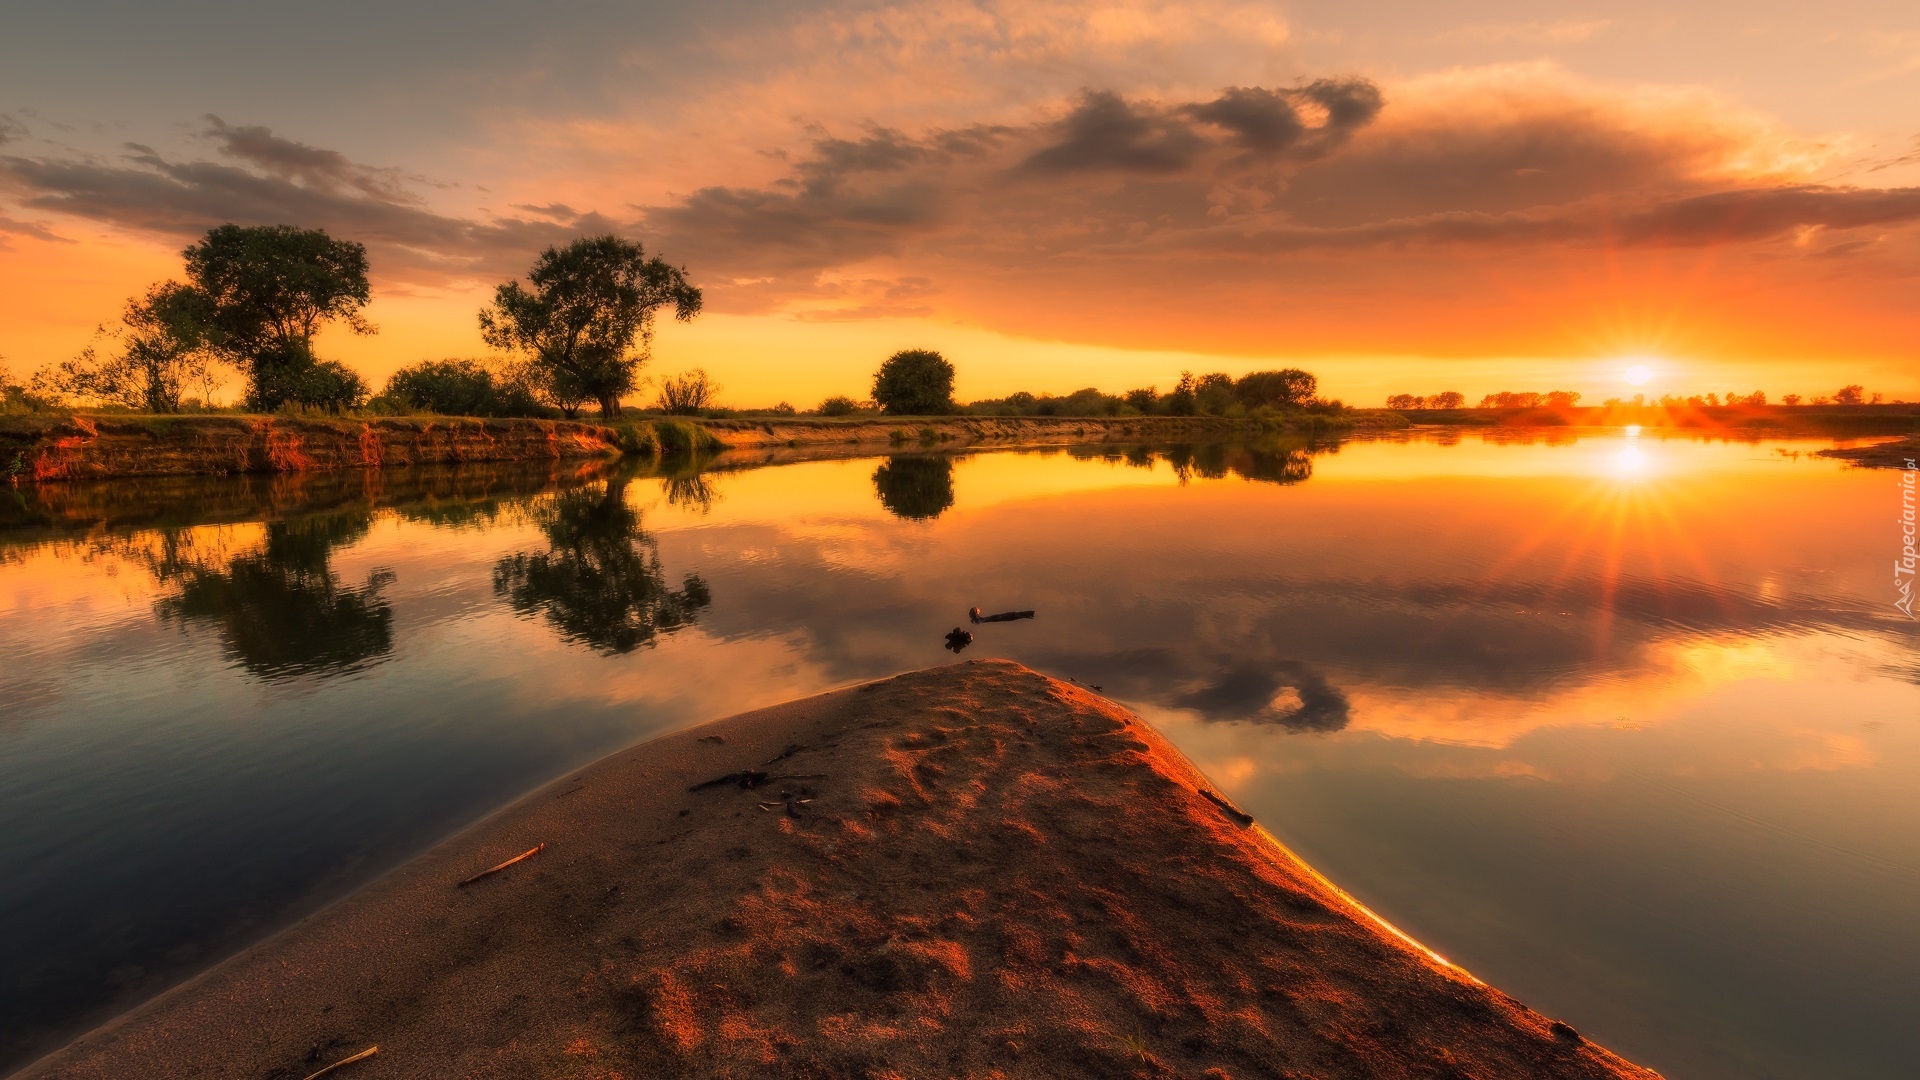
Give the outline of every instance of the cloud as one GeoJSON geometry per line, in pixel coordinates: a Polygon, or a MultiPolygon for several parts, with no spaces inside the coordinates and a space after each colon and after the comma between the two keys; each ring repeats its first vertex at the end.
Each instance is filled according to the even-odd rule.
{"type": "Polygon", "coordinates": [[[398,171],[362,166],[337,153],[280,138],[264,127],[232,127],[212,117],[207,133],[218,141],[221,154],[240,163],[171,159],[149,146],[130,142],[116,161],[71,157],[0,156],[0,186],[26,208],[93,220],[132,231],[192,239],[218,224],[294,224],[322,228],[369,245],[377,278],[387,281],[438,283],[453,279],[517,275],[541,248],[587,233],[620,231],[624,224],[590,212],[556,220],[551,212],[529,217],[464,218],[434,212],[406,187],[398,171]]]}
{"type": "Polygon", "coordinates": [[[1563,44],[1587,41],[1614,28],[1618,21],[1610,19],[1517,22],[1478,24],[1455,29],[1439,34],[1436,40],[1443,42],[1563,44]]]}
{"type": "Polygon", "coordinates": [[[50,242],[67,243],[75,243],[71,239],[61,236],[42,225],[34,222],[20,221],[0,215],[0,233],[19,235],[50,242]]]}

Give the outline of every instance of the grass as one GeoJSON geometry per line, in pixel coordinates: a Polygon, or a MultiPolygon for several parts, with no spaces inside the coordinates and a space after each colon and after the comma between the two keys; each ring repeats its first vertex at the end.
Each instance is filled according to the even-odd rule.
{"type": "Polygon", "coordinates": [[[682,420],[659,419],[653,421],[651,426],[659,453],[663,455],[682,455],[713,452],[724,449],[724,442],[703,426],[682,420]]]}

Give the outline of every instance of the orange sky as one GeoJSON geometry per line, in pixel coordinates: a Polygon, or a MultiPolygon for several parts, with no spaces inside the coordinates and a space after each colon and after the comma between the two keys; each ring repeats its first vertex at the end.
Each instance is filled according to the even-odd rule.
{"type": "Polygon", "coordinates": [[[700,320],[661,332],[653,372],[706,366],[738,406],[864,393],[876,362],[897,347],[939,347],[960,365],[962,397],[1173,383],[1179,372],[1301,364],[1320,373],[1325,393],[1370,405],[1389,393],[1574,388],[1593,400],[1633,391],[1618,380],[1628,362],[1652,362],[1651,392],[1829,393],[1844,382],[1920,399],[1920,16],[1900,5],[1858,2],[1815,15],[1788,4],[1617,7],[1603,18],[1537,21],[1482,0],[1436,12],[1411,4],[1074,3],[729,3],[698,12],[647,5],[520,26],[509,7],[437,39],[431,8],[398,16],[355,2],[335,14],[387,21],[382,42],[285,15],[152,25],[132,6],[105,32],[75,14],[38,12],[0,47],[0,357],[18,375],[76,352],[127,297],[178,271],[177,251],[211,224],[295,222],[366,242],[374,261],[376,338],[328,334],[321,347],[379,382],[396,367],[429,357],[482,355],[474,315],[494,283],[523,270],[540,247],[593,231],[620,231],[686,267],[709,300],[700,320]],[[171,34],[183,60],[225,42],[225,62],[143,69],[171,34]],[[298,39],[319,55],[255,60],[298,39]],[[320,58],[353,60],[347,81],[320,58]]]}

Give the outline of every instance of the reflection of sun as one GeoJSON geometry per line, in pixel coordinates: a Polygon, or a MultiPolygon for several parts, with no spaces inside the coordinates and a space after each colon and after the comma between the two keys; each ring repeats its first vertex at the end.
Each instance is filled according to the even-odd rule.
{"type": "Polygon", "coordinates": [[[1651,378],[1653,373],[1651,365],[1643,364],[1634,364],[1626,368],[1622,377],[1628,383],[1635,386],[1644,386],[1651,378]]]}
{"type": "Polygon", "coordinates": [[[1668,562],[1679,563],[1682,573],[1709,592],[1716,587],[1716,574],[1693,538],[1682,526],[1681,504],[1690,500],[1687,488],[1663,482],[1664,467],[1656,448],[1646,448],[1642,439],[1627,437],[1589,464],[1594,479],[1551,514],[1542,516],[1535,528],[1489,565],[1483,578],[1490,588],[1535,552],[1545,549],[1559,552],[1558,566],[1546,583],[1553,592],[1591,574],[1597,577],[1594,648],[1597,656],[1609,650],[1617,594],[1625,582],[1629,552],[1638,553],[1646,564],[1634,575],[1642,586],[1662,594],[1669,579],[1668,562]]]}

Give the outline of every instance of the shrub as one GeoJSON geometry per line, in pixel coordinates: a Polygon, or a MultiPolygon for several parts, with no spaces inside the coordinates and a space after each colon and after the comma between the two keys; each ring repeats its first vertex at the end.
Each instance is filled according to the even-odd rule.
{"type": "Polygon", "coordinates": [[[822,400],[817,410],[820,415],[830,417],[839,417],[851,415],[861,411],[861,405],[846,395],[835,395],[822,400]]]}
{"type": "Polygon", "coordinates": [[[414,411],[463,416],[503,416],[493,374],[473,360],[428,361],[398,370],[389,379],[376,405],[400,411],[414,411]]]}
{"type": "Polygon", "coordinates": [[[677,375],[667,377],[662,382],[657,406],[670,415],[700,415],[713,408],[722,387],[711,380],[703,369],[696,368],[677,375]]]}
{"type": "Polygon", "coordinates": [[[679,420],[656,420],[651,424],[657,445],[663,454],[687,454],[713,452],[722,449],[723,445],[716,436],[702,426],[679,420]]]}

